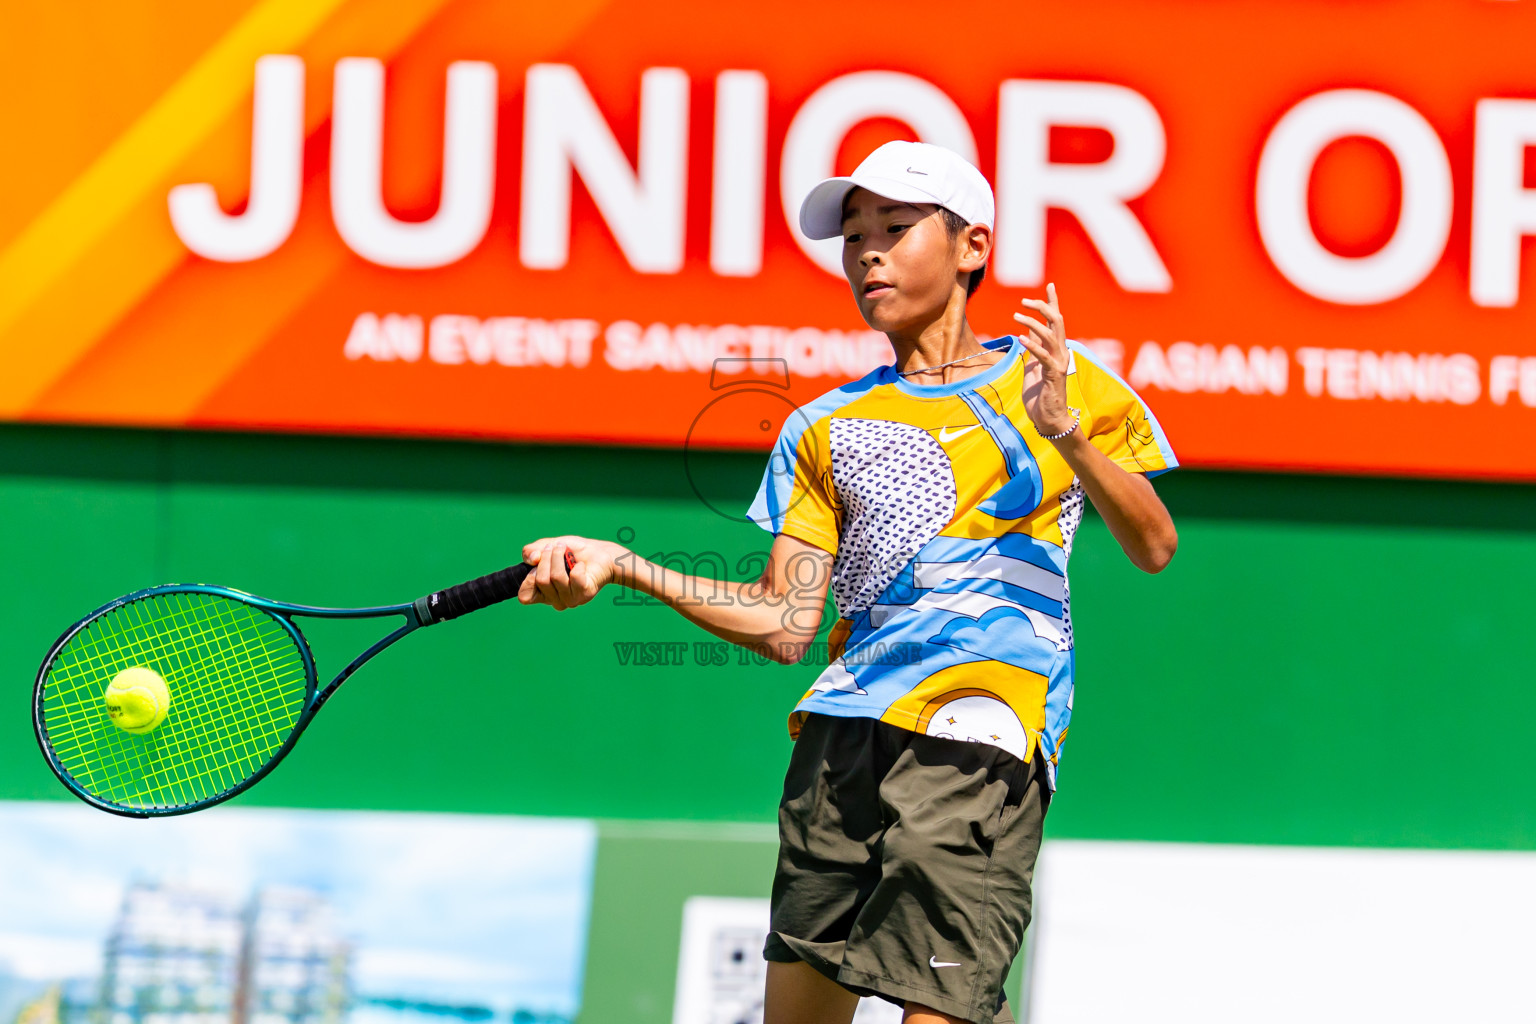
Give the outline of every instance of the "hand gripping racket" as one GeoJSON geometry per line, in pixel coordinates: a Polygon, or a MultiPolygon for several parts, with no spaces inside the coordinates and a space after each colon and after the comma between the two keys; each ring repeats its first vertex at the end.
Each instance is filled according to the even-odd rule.
{"type": "Polygon", "coordinates": [[[169,585],[140,590],[109,603],[74,625],[54,644],[37,674],[32,715],[36,737],[51,769],[76,796],[101,810],[132,817],[166,816],[200,810],[233,797],[264,777],[290,752],[319,709],[360,666],[410,632],[513,598],[532,566],[523,563],[404,604],[350,609],[322,608],[278,602],[219,586],[169,585]],[[405,622],[358,655],[323,690],[319,688],[314,658],[294,616],[348,619],[397,616],[405,622]],[[139,735],[119,727],[109,715],[106,691],[121,671],[134,667],[153,670],[163,680],[170,699],[162,720],[139,735]]]}

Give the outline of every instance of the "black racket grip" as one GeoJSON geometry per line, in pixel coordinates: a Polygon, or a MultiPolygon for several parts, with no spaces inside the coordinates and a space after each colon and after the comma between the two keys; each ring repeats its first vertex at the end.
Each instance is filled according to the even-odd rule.
{"type": "MultiPolygon", "coordinates": [[[[534,567],[524,562],[419,598],[413,603],[418,621],[423,626],[449,620],[515,597],[527,575],[534,567]]],[[[568,572],[576,562],[571,553],[566,551],[565,561],[568,572]]]]}

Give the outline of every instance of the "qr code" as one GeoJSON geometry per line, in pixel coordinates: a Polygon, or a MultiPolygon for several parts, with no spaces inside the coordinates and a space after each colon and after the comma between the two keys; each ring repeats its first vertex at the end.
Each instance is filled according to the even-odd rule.
{"type": "MultiPolygon", "coordinates": [[[[673,1024],[762,1024],[766,965],[761,953],[768,928],[769,910],[768,900],[713,897],[694,897],[685,901],[673,1024]]],[[[900,1024],[902,1009],[881,999],[861,999],[853,1024],[900,1024]]]]}

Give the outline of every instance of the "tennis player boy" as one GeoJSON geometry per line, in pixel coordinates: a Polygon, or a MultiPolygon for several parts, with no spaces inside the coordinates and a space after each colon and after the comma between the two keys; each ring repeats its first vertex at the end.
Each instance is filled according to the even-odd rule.
{"type": "Polygon", "coordinates": [[[809,238],[843,237],[842,265],[864,321],[890,338],[896,360],[802,408],[785,424],[749,516],[775,535],[763,577],[750,583],[702,580],[654,565],[617,544],[572,536],[539,539],[523,549],[532,572],[519,599],[569,609],[612,582],[654,596],[716,636],[793,664],[816,633],[829,586],[840,616],[828,636],[832,660],[790,715],[794,745],[779,812],[781,842],[767,943],[766,1024],[848,1024],[861,993],[904,1004],[906,1022],[1013,1021],[1001,990],[1030,918],[1032,874],[1072,703],[1074,651],[1066,568],[1086,497],[1134,564],[1151,573],[1166,567],[1177,546],[1175,525],[1147,479],[1177,465],[1162,429],[1140,398],[1081,345],[1068,341],[1053,285],[1044,300],[1025,299],[1021,335],[981,342],[966,319],[967,298],[980,282],[993,242],[994,200],[978,169],[945,148],[897,141],[876,150],[849,176],[822,181],[804,200],[799,223],[809,238]]]}

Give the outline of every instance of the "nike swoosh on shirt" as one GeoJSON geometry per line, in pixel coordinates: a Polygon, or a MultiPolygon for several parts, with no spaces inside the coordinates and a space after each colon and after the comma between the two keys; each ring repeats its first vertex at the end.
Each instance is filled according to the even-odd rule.
{"type": "Polygon", "coordinates": [[[955,962],[943,962],[937,961],[936,956],[930,956],[929,967],[938,968],[953,966],[961,966],[962,964],[955,962]]]}
{"type": "Polygon", "coordinates": [[[981,424],[974,424],[951,432],[948,426],[942,427],[939,434],[939,442],[944,443],[956,439],[978,428],[981,424]]]}

